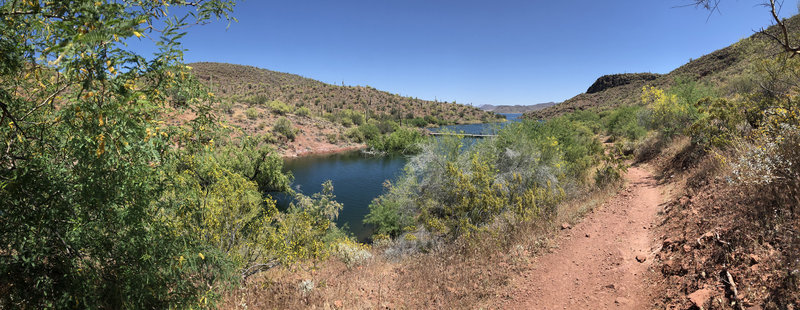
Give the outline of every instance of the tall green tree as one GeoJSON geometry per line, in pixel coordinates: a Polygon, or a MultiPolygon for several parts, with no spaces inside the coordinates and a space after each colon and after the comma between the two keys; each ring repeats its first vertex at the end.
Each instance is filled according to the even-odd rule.
{"type": "MultiPolygon", "coordinates": [[[[176,161],[175,146],[188,150],[208,143],[212,137],[210,110],[196,97],[178,103],[166,94],[187,84],[189,73],[182,63],[182,52],[179,41],[188,26],[229,18],[234,1],[210,0],[189,1],[89,0],[13,0],[0,3],[0,177],[0,308],[152,308],[183,307],[208,302],[227,273],[224,252],[174,227],[179,202],[161,198],[171,181],[165,167],[176,161]],[[142,40],[153,40],[159,49],[150,57],[139,56],[128,47],[142,40]],[[197,118],[187,127],[170,126],[165,116],[183,114],[188,108],[197,118]]],[[[226,184],[236,184],[237,178],[230,178],[226,184]]]]}

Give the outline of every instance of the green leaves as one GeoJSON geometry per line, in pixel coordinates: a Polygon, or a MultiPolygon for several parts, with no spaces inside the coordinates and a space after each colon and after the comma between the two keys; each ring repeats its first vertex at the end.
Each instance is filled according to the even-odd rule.
{"type": "MultiPolygon", "coordinates": [[[[3,108],[0,117],[0,177],[3,205],[0,213],[0,286],[9,288],[0,298],[0,307],[19,308],[147,308],[186,307],[218,292],[208,290],[230,274],[230,267],[219,249],[207,246],[189,234],[175,229],[175,215],[181,203],[161,199],[174,180],[164,177],[176,160],[174,145],[190,145],[200,140],[193,132],[167,125],[165,118],[169,113],[180,114],[186,106],[174,110],[167,102],[166,90],[190,82],[181,61],[180,40],[187,25],[207,22],[208,18],[226,16],[233,4],[229,1],[204,1],[197,14],[178,17],[170,14],[163,2],[117,1],[44,1],[7,1],[0,4],[0,29],[4,38],[0,44],[0,102],[3,108]],[[126,44],[136,44],[135,33],[154,38],[162,48],[154,59],[147,59],[133,52],[126,44]],[[196,263],[198,252],[202,252],[214,264],[196,263]],[[178,257],[194,257],[178,263],[178,257]]],[[[196,109],[200,119],[210,119],[196,109]]]]}

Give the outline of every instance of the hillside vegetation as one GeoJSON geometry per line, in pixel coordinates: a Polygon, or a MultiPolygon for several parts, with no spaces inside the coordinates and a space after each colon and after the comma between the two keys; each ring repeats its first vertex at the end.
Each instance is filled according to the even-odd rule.
{"type": "MultiPolygon", "coordinates": [[[[651,85],[662,88],[666,88],[675,84],[676,79],[688,79],[711,86],[722,95],[731,95],[736,93],[738,88],[744,86],[742,77],[753,70],[753,65],[765,59],[777,54],[780,50],[777,46],[769,45],[770,38],[763,34],[757,33],[732,45],[690,61],[682,66],[666,74],[661,75],[649,73],[635,74],[614,74],[601,77],[585,92],[554,106],[540,110],[527,113],[522,117],[534,119],[544,119],[571,112],[589,109],[606,110],[619,106],[635,104],[639,102],[641,88],[645,85],[651,85]]],[[[786,26],[793,32],[800,30],[800,18],[794,17],[787,20],[786,26]]],[[[779,34],[779,28],[771,27],[767,31],[773,34],[779,34]]]]}
{"type": "Polygon", "coordinates": [[[393,137],[389,136],[401,127],[417,128],[453,124],[491,122],[503,120],[501,115],[483,111],[473,107],[454,103],[423,100],[380,91],[368,86],[341,86],[328,84],[296,75],[247,66],[222,63],[199,62],[190,64],[194,76],[220,99],[218,106],[219,115],[232,124],[242,129],[249,134],[271,135],[270,143],[275,144],[285,156],[291,156],[340,150],[359,147],[365,143],[370,147],[379,151],[395,151],[408,152],[411,144],[420,140],[419,131],[405,129],[393,137]],[[285,129],[281,131],[274,130],[280,118],[285,129]]]}

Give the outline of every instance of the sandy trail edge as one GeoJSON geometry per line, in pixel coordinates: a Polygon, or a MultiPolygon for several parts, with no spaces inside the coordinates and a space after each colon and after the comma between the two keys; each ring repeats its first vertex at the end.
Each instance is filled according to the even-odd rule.
{"type": "Polygon", "coordinates": [[[631,167],[626,175],[627,184],[625,189],[585,217],[583,221],[571,229],[562,231],[560,245],[557,249],[534,260],[531,269],[512,280],[510,287],[511,291],[499,307],[506,309],[646,309],[652,306],[650,267],[655,253],[655,236],[651,231],[663,202],[661,191],[651,173],[642,167],[631,167]]]}

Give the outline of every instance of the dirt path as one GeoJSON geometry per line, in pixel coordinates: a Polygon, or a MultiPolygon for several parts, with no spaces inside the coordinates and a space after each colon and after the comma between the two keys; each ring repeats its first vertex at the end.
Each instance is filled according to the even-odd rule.
{"type": "Polygon", "coordinates": [[[511,309],[645,309],[651,306],[648,279],[649,267],[653,259],[653,238],[651,231],[662,201],[661,192],[649,171],[639,167],[631,167],[627,174],[627,188],[585,217],[583,221],[570,229],[564,229],[557,249],[532,261],[533,268],[512,281],[512,291],[500,307],[511,309]]]}

